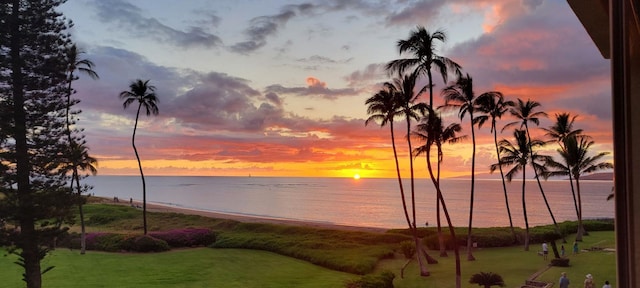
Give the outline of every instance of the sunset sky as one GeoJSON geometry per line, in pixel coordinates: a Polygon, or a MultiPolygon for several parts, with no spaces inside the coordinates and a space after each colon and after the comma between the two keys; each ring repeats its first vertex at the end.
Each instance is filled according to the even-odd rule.
{"type": "MultiPolygon", "coordinates": [[[[566,2],[561,0],[443,0],[421,1],[404,0],[380,1],[350,0],[267,1],[253,0],[220,1],[198,0],[175,1],[161,0],[72,0],[62,6],[62,12],[76,24],[71,33],[87,59],[94,61],[100,80],[93,80],[84,75],[74,84],[82,111],[79,127],[84,128],[91,154],[99,160],[98,175],[134,175],[139,174],[131,143],[136,107],[124,110],[118,96],[134,79],[148,80],[157,88],[160,115],[153,117],[141,116],[136,141],[146,175],[267,176],[388,177],[396,177],[388,126],[364,125],[367,114],[364,102],[381,88],[381,83],[390,80],[383,68],[387,62],[400,57],[395,42],[406,38],[417,25],[445,30],[449,39],[437,52],[456,61],[473,77],[476,95],[492,90],[502,91],[511,101],[519,98],[537,100],[551,117],[560,111],[580,115],[575,125],[594,138],[596,151],[612,151],[611,99],[609,61],[603,58],[566,2]]],[[[445,147],[444,177],[470,174],[471,140],[445,147]]],[[[478,132],[477,173],[488,173],[488,166],[496,162],[493,139],[486,126],[478,132]]],[[[408,166],[405,133],[398,129],[397,140],[404,170],[408,166]]],[[[435,76],[436,106],[443,103],[439,92],[445,86],[440,76],[435,76]]],[[[426,177],[424,159],[415,162],[418,177],[426,177]]],[[[463,134],[470,134],[469,119],[462,120],[463,134]]],[[[445,122],[459,121],[454,113],[450,113],[445,122]]],[[[555,155],[556,146],[549,146],[545,154],[555,155]]],[[[499,138],[511,139],[512,131],[505,131],[499,138]]],[[[539,126],[548,127],[552,121],[546,118],[539,126]]],[[[500,127],[514,119],[507,117],[499,123],[500,127]]],[[[405,127],[401,120],[396,127],[405,127]]],[[[535,128],[533,134],[543,135],[535,128]]]]}

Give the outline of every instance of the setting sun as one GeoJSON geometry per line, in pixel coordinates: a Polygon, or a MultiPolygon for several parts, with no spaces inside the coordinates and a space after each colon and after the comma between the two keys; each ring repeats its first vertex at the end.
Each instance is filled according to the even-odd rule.
{"type": "Polygon", "coordinates": [[[360,175],[358,174],[356,174],[352,177],[356,180],[360,179],[360,175]]]}

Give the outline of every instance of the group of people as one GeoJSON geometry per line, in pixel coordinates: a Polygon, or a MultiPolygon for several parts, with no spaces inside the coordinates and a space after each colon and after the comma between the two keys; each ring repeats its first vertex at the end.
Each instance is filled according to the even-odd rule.
{"type": "MultiPolygon", "coordinates": [[[[548,249],[548,245],[545,241],[542,245],[542,251],[543,259],[546,260],[548,259],[548,255],[549,253],[548,249]]],[[[578,254],[579,248],[578,243],[576,242],[574,242],[573,247],[573,254],[578,254]]],[[[560,253],[560,257],[565,257],[566,253],[564,245],[561,245],[560,253]]]]}
{"type": "MultiPolygon", "coordinates": [[[[562,288],[568,288],[570,283],[570,281],[568,277],[567,276],[566,272],[562,272],[559,281],[559,287],[562,288]]],[[[591,274],[587,274],[585,279],[584,282],[584,288],[596,288],[595,283],[591,274]]],[[[603,286],[601,287],[604,288],[611,288],[609,281],[605,281],[603,286]]]]}

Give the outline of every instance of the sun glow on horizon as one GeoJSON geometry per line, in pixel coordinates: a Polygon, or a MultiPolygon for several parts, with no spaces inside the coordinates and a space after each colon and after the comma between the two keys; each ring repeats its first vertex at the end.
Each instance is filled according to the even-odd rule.
{"type": "Polygon", "coordinates": [[[356,180],[359,180],[361,178],[359,174],[354,174],[353,178],[356,180]]]}

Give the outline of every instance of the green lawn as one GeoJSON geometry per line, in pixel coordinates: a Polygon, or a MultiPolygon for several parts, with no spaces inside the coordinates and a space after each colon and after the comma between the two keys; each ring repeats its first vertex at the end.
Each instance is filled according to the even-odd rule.
{"type": "MultiPolygon", "coordinates": [[[[404,278],[400,278],[400,270],[407,261],[399,250],[401,241],[407,240],[407,236],[394,233],[383,234],[252,223],[241,223],[234,221],[171,213],[149,213],[151,229],[161,231],[190,227],[206,227],[218,232],[216,246],[225,248],[203,248],[174,250],[169,252],[144,254],[130,253],[108,253],[88,251],[86,255],[80,255],[78,250],[58,249],[44,259],[41,267],[56,266],[43,276],[43,288],[88,287],[323,287],[343,287],[346,280],[359,278],[359,276],[314,265],[303,259],[345,271],[379,271],[388,270],[397,275],[393,285],[398,288],[424,287],[455,288],[454,256],[451,250],[447,258],[439,258],[436,250],[429,253],[441,262],[427,267],[432,276],[420,278],[416,261],[411,262],[405,271],[404,278]],[[270,250],[281,254],[262,251],[270,250]],[[280,254],[293,256],[298,258],[287,257],[280,254]]],[[[556,283],[561,272],[567,272],[574,287],[579,287],[587,273],[594,275],[598,288],[607,279],[615,286],[615,253],[595,250],[570,256],[570,267],[547,269],[547,263],[537,253],[541,248],[539,244],[532,244],[530,251],[524,252],[522,246],[502,248],[479,248],[474,251],[476,261],[466,261],[466,253],[462,252],[462,287],[476,287],[467,282],[472,274],[480,272],[493,272],[502,276],[508,287],[518,287],[535,272],[544,271],[537,279],[556,283]]],[[[99,205],[85,205],[87,231],[110,231],[133,234],[140,233],[141,213],[129,206],[99,205]]],[[[0,287],[24,287],[21,276],[24,270],[13,262],[17,259],[14,255],[7,256],[0,248],[0,287]]],[[[592,247],[615,248],[614,231],[592,232],[580,245],[581,250],[592,247]]],[[[564,246],[570,254],[571,242],[564,246]]],[[[574,239],[573,234],[566,239],[574,239]]]]}
{"type": "MultiPolygon", "coordinates": [[[[122,287],[140,288],[147,287],[228,287],[232,288],[261,287],[306,287],[310,288],[331,287],[343,287],[346,280],[357,278],[357,276],[316,266],[303,261],[268,252],[253,250],[198,248],[179,250],[164,253],[138,254],[104,253],[91,251],[84,255],[64,249],[57,250],[45,259],[42,266],[56,266],[43,276],[43,287],[49,288],[122,287]]],[[[21,267],[12,263],[15,257],[10,256],[0,260],[0,279],[2,279],[2,287],[24,287],[24,282],[20,281],[21,267]]]]}

